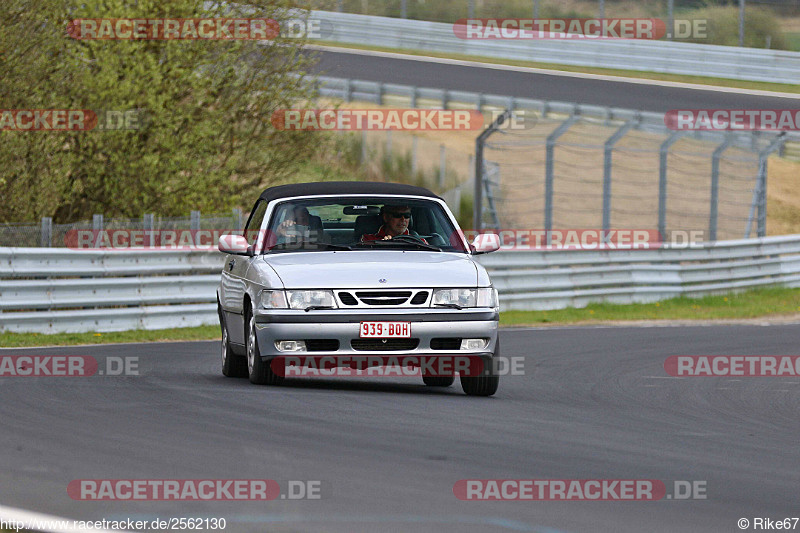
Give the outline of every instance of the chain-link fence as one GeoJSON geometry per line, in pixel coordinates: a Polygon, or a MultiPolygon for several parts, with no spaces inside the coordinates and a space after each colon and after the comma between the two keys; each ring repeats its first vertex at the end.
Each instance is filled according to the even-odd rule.
{"type": "Polygon", "coordinates": [[[547,114],[536,121],[535,127],[520,130],[500,129],[488,138],[483,148],[483,184],[482,227],[558,229],[598,228],[659,230],[663,236],[672,231],[702,231],[706,241],[736,239],[765,233],[765,162],[767,155],[777,148],[774,137],[721,135],[717,138],[698,138],[690,134],[660,132],[640,125],[637,120],[605,120],[575,115],[547,114]]]}
{"type": "Polygon", "coordinates": [[[64,224],[54,224],[51,217],[43,217],[39,223],[0,223],[0,247],[66,247],[70,245],[70,235],[76,231],[128,230],[133,231],[200,230],[243,230],[244,218],[241,209],[236,208],[229,214],[216,214],[204,215],[199,211],[192,211],[189,217],[165,217],[147,213],[140,218],[111,217],[107,218],[100,214],[93,215],[93,219],[64,224]]]}

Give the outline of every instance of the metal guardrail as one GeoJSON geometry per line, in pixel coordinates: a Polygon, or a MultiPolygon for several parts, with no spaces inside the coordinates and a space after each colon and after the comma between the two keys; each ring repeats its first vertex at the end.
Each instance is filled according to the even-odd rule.
{"type": "MultiPolygon", "coordinates": [[[[64,249],[0,248],[0,331],[25,331],[46,333],[173,328],[217,323],[215,290],[218,283],[223,256],[217,251],[81,251],[64,249]]],[[[566,250],[502,251],[479,257],[480,261],[489,271],[500,294],[501,309],[552,309],[584,306],[592,302],[632,303],[657,301],[682,295],[698,296],[772,285],[800,287],[800,234],[735,241],[720,241],[687,249],[665,248],[653,250],[566,250]]]]}
{"type": "Polygon", "coordinates": [[[460,39],[455,35],[452,24],[323,11],[313,11],[309,17],[318,20],[327,29],[325,39],[334,42],[496,58],[514,60],[617,69],[796,84],[800,82],[800,53],[784,51],[662,41],[632,40],[579,40],[571,39],[549,40],[474,40],[460,39]]]}

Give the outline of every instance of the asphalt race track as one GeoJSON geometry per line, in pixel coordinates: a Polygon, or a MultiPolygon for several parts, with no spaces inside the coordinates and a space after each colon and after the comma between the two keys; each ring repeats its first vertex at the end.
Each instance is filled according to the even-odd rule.
{"type": "Polygon", "coordinates": [[[567,102],[634,109],[646,111],[663,112],[673,109],[800,109],[800,95],[792,98],[693,89],[673,86],[633,83],[559,75],[437,63],[426,60],[415,60],[326,50],[317,52],[319,59],[315,72],[328,76],[494,94],[567,102]]]}
{"type": "Polygon", "coordinates": [[[467,398],[457,384],[446,390],[427,389],[418,378],[296,378],[286,387],[267,387],[221,376],[217,342],[112,345],[0,351],[0,356],[44,354],[91,355],[104,367],[106,357],[139,357],[139,377],[0,377],[0,449],[0,500],[6,505],[76,519],[145,519],[177,517],[224,517],[231,532],[375,531],[532,532],[738,532],[737,519],[798,517],[800,378],[670,378],[662,366],[669,355],[796,355],[800,325],[771,326],[522,329],[501,332],[504,356],[524,356],[525,375],[503,378],[494,398],[467,398]],[[320,500],[149,502],[71,500],[65,489],[75,479],[275,479],[284,492],[289,480],[321,480],[320,500]],[[670,494],[676,480],[705,481],[707,499],[612,502],[608,501],[460,501],[453,495],[453,484],[462,479],[655,479],[664,481],[670,494]]]}

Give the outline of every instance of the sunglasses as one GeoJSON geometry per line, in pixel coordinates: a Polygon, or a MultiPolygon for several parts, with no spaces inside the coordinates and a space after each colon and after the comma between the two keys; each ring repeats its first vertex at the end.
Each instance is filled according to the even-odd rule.
{"type": "Polygon", "coordinates": [[[411,218],[411,213],[409,212],[405,212],[403,213],[389,213],[392,217],[398,219],[402,218],[409,219],[411,218]]]}

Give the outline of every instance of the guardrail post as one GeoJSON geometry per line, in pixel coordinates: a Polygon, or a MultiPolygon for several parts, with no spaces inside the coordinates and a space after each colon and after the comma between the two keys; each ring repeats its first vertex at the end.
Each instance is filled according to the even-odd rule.
{"type": "Polygon", "coordinates": [[[143,214],[143,227],[144,233],[148,240],[148,246],[152,249],[155,245],[154,222],[154,214],[143,214]]]}
{"type": "Polygon", "coordinates": [[[418,87],[414,86],[413,85],[411,92],[410,108],[417,108],[418,87]]]}
{"type": "Polygon", "coordinates": [[[344,93],[344,98],[347,103],[352,102],[352,80],[348,78],[345,82],[344,93]]]}
{"type": "Polygon", "coordinates": [[[94,214],[93,217],[93,231],[102,231],[103,229],[104,224],[103,219],[103,215],[101,214],[94,214]]]}
{"type": "Polygon", "coordinates": [[[635,118],[628,121],[615,132],[604,144],[604,167],[603,190],[603,230],[606,231],[610,230],[611,199],[612,159],[613,149],[616,143],[631,129],[638,123],[641,117],[637,114],[635,118]]]}
{"type": "Polygon", "coordinates": [[[379,82],[378,85],[378,91],[377,100],[378,98],[377,104],[379,105],[383,105],[383,98],[385,90],[385,87],[383,82],[379,82]]]}
{"type": "Polygon", "coordinates": [[[442,109],[446,110],[448,105],[449,99],[449,90],[445,89],[442,94],[442,109]]]}
{"type": "Polygon", "coordinates": [[[190,230],[200,230],[200,218],[201,214],[199,210],[192,210],[190,214],[190,230]]]}
{"type": "Polygon", "coordinates": [[[544,224],[549,245],[552,227],[553,195],[554,173],[554,149],[557,139],[562,135],[576,122],[580,119],[580,115],[575,115],[571,116],[554,130],[546,139],[545,198],[545,217],[544,224]]]}
{"type": "Polygon", "coordinates": [[[725,141],[718,146],[714,151],[712,155],[711,187],[710,194],[709,219],[709,236],[708,241],[713,242],[717,240],[718,199],[719,179],[719,170],[720,160],[723,152],[733,143],[734,137],[730,134],[726,136],[725,141]]]}
{"type": "Polygon", "coordinates": [[[666,238],[666,213],[667,191],[667,176],[669,148],[683,135],[683,131],[676,131],[671,134],[669,138],[662,143],[660,147],[659,172],[659,186],[658,229],[660,236],[662,240],[666,238]]]}
{"type": "Polygon", "coordinates": [[[41,222],[40,247],[52,247],[52,217],[42,217],[41,222]]]}

